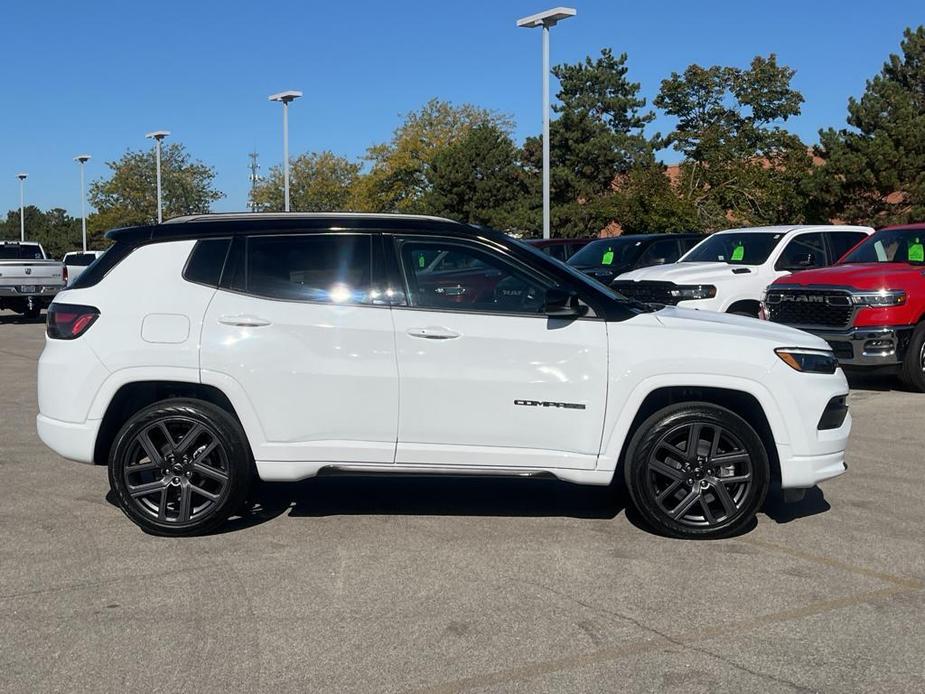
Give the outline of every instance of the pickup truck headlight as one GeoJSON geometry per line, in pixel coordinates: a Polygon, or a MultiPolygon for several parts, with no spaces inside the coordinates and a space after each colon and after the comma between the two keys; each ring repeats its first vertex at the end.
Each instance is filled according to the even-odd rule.
{"type": "Polygon", "coordinates": [[[832,351],[794,348],[776,348],[775,352],[786,364],[795,370],[806,373],[834,374],[838,366],[838,362],[832,351]]]}
{"type": "Polygon", "coordinates": [[[702,299],[712,298],[716,296],[716,287],[711,285],[680,285],[670,289],[670,295],[679,300],[702,299]]]}
{"type": "Polygon", "coordinates": [[[906,292],[901,290],[883,290],[874,292],[861,292],[853,293],[851,298],[854,305],[880,307],[896,306],[905,304],[907,297],[906,292]]]}

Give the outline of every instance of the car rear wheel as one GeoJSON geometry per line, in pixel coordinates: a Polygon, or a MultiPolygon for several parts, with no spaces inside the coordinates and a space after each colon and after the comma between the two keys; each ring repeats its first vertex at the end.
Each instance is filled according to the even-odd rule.
{"type": "Polygon", "coordinates": [[[628,491],[637,510],[656,531],[671,537],[713,539],[735,534],[754,519],[766,496],[769,482],[768,456],[761,438],[746,421],[728,409],[707,403],[687,403],[670,406],[656,413],[645,421],[631,441],[625,466],[625,475],[628,491]]]}
{"type": "Polygon", "coordinates": [[[902,381],[908,388],[921,392],[925,392],[925,321],[916,327],[910,340],[899,374],[902,381]]]}
{"type": "Polygon", "coordinates": [[[250,485],[252,465],[250,451],[244,433],[236,420],[220,408],[202,401],[185,399],[172,399],[156,403],[135,413],[118,433],[110,453],[109,464],[110,485],[123,512],[146,532],[159,535],[188,535],[205,533],[216,528],[240,508],[250,485]]]}

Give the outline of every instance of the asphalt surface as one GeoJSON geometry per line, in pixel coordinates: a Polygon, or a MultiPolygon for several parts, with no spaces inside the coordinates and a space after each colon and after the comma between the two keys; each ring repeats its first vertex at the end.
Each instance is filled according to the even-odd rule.
{"type": "Polygon", "coordinates": [[[925,395],[902,392],[891,379],[865,379],[849,398],[855,424],[849,451],[849,472],[791,506],[772,501],[753,529],[734,540],[684,543],[648,535],[611,491],[540,480],[329,478],[261,488],[255,509],[213,536],[178,540],[149,537],[137,529],[107,499],[106,469],[65,462],[44,447],[35,435],[35,368],[44,330],[0,311],[0,692],[146,691],[225,692],[548,692],[784,692],[788,691],[875,692],[925,691],[925,524],[922,509],[925,395]]]}

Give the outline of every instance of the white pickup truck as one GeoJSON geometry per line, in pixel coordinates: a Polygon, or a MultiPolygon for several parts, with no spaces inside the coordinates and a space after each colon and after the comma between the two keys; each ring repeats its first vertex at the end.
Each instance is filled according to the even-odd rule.
{"type": "Polygon", "coordinates": [[[33,242],[0,242],[0,310],[7,309],[20,313],[29,318],[38,318],[42,308],[48,306],[56,294],[67,285],[66,269],[63,263],[48,258],[42,246],[33,242]]]}
{"type": "Polygon", "coordinates": [[[837,225],[791,225],[734,229],[717,232],[700,242],[675,263],[644,268],[620,275],[610,286],[625,296],[648,303],[680,306],[755,317],[759,315],[760,303],[766,288],[778,278],[797,271],[823,267],[833,264],[850,249],[874,231],[868,227],[837,225]]]}

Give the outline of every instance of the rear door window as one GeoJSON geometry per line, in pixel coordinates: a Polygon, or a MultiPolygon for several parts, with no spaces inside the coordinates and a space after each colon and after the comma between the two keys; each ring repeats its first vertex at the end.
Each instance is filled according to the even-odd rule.
{"type": "Polygon", "coordinates": [[[258,296],[281,300],[344,304],[361,304],[378,303],[372,284],[372,236],[368,234],[313,233],[311,234],[259,235],[247,237],[243,244],[236,242],[222,279],[222,286],[258,296]]]}

